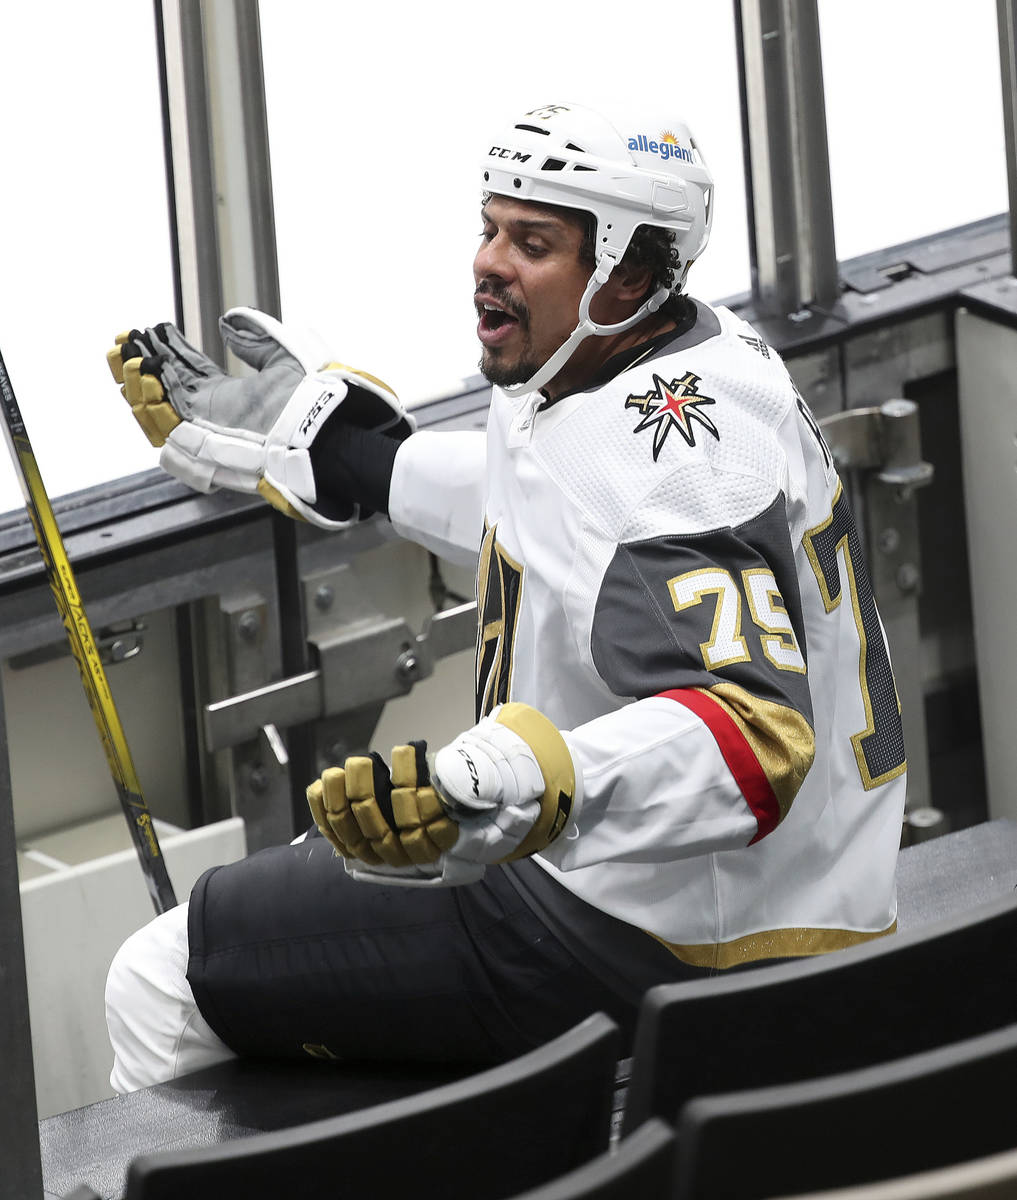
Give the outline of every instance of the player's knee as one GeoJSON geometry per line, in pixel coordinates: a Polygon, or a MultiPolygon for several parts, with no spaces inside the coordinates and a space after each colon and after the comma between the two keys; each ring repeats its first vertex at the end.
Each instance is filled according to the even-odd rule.
{"type": "Polygon", "coordinates": [[[144,942],[145,928],[134,934],[123,943],[115,955],[108,970],[105,991],[105,1009],[108,1032],[114,1053],[119,1057],[139,1036],[138,1016],[144,1005],[146,993],[149,989],[147,974],[143,965],[148,957],[144,942]]]}
{"type": "Polygon", "coordinates": [[[105,991],[105,1014],[110,1043],[114,1053],[114,1067],[110,1082],[116,1091],[123,1092],[167,1078],[167,1066],[190,1008],[182,1002],[191,996],[184,977],[186,966],[186,904],[160,916],[127,938],[115,954],[108,970],[105,991]]]}
{"type": "Polygon", "coordinates": [[[182,905],[159,916],[129,936],[115,954],[108,971],[105,996],[107,1020],[113,1017],[121,1024],[133,1024],[144,1013],[150,1022],[166,1004],[178,1002],[185,990],[184,974],[186,970],[187,952],[186,930],[187,906],[182,905]]]}
{"type": "Polygon", "coordinates": [[[140,1085],[132,1076],[129,1065],[137,1058],[139,1049],[139,1030],[136,1017],[142,987],[131,938],[127,940],[116,953],[108,971],[105,990],[105,1012],[108,1035],[114,1058],[110,1082],[115,1091],[122,1093],[133,1090],[140,1085]]]}
{"type": "Polygon", "coordinates": [[[138,935],[135,934],[121,945],[111,962],[107,975],[105,991],[105,1002],[107,1018],[112,1014],[119,1015],[130,1008],[131,997],[139,990],[139,975],[136,965],[135,941],[138,935]]]}

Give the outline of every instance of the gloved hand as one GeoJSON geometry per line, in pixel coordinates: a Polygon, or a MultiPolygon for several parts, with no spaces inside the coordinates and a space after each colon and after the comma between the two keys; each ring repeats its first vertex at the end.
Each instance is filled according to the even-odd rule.
{"type": "Polygon", "coordinates": [[[344,768],[329,768],[307,789],[308,802],[316,824],[346,861],[346,869],[356,879],[396,884],[453,886],[478,881],[488,865],[528,856],[548,846],[577,814],[581,799],[581,781],[561,733],[540,711],[522,703],[507,703],[435,754],[433,777],[428,768],[424,741],[393,748],[390,769],[379,754],[347,758],[344,768]]]}
{"type": "MultiPolygon", "coordinates": [[[[151,443],[162,448],[160,465],[196,490],[207,492],[222,487],[248,493],[257,492],[282,511],[326,528],[344,528],[358,520],[363,496],[347,472],[340,490],[324,488],[314,469],[313,446],[327,425],[333,432],[337,421],[359,439],[351,453],[358,462],[364,455],[364,439],[378,434],[401,442],[415,426],[392,391],[375,377],[333,362],[316,339],[285,329],[276,319],[250,308],[233,308],[219,320],[224,344],[257,372],[253,376],[233,377],[188,343],[174,326],[167,323],[121,335],[107,357],[112,373],[151,443]]],[[[384,494],[391,471],[391,451],[384,481],[384,494]]]]}

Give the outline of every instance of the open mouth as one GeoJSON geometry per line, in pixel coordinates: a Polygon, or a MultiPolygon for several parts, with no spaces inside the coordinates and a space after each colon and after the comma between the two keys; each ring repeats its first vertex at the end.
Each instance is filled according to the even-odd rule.
{"type": "Polygon", "coordinates": [[[505,310],[494,306],[484,304],[481,309],[480,320],[480,328],[486,332],[494,332],[510,324],[518,324],[518,320],[505,310]]]}
{"type": "Polygon", "coordinates": [[[520,319],[505,309],[496,305],[487,303],[478,298],[477,305],[479,316],[477,331],[481,343],[487,348],[494,348],[499,346],[511,337],[513,333],[520,325],[520,319]]]}

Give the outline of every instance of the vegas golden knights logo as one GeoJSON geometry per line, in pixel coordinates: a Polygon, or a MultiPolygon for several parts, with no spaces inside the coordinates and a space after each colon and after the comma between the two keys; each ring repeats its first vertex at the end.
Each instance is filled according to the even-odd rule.
{"type": "Polygon", "coordinates": [[[486,530],[480,553],[478,572],[478,637],[476,661],[476,685],[477,719],[489,714],[495,706],[509,699],[512,668],[512,659],[523,579],[523,567],[508,556],[496,541],[496,525],[486,530]]]}

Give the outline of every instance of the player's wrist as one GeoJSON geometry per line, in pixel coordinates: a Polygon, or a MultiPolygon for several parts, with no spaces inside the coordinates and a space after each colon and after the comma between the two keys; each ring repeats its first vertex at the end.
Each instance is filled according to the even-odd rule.
{"type": "Polygon", "coordinates": [[[351,425],[338,410],[330,416],[310,447],[311,464],[320,504],[329,508],[359,505],[361,509],[388,515],[391,484],[396,456],[404,439],[387,432],[351,425]]]}

